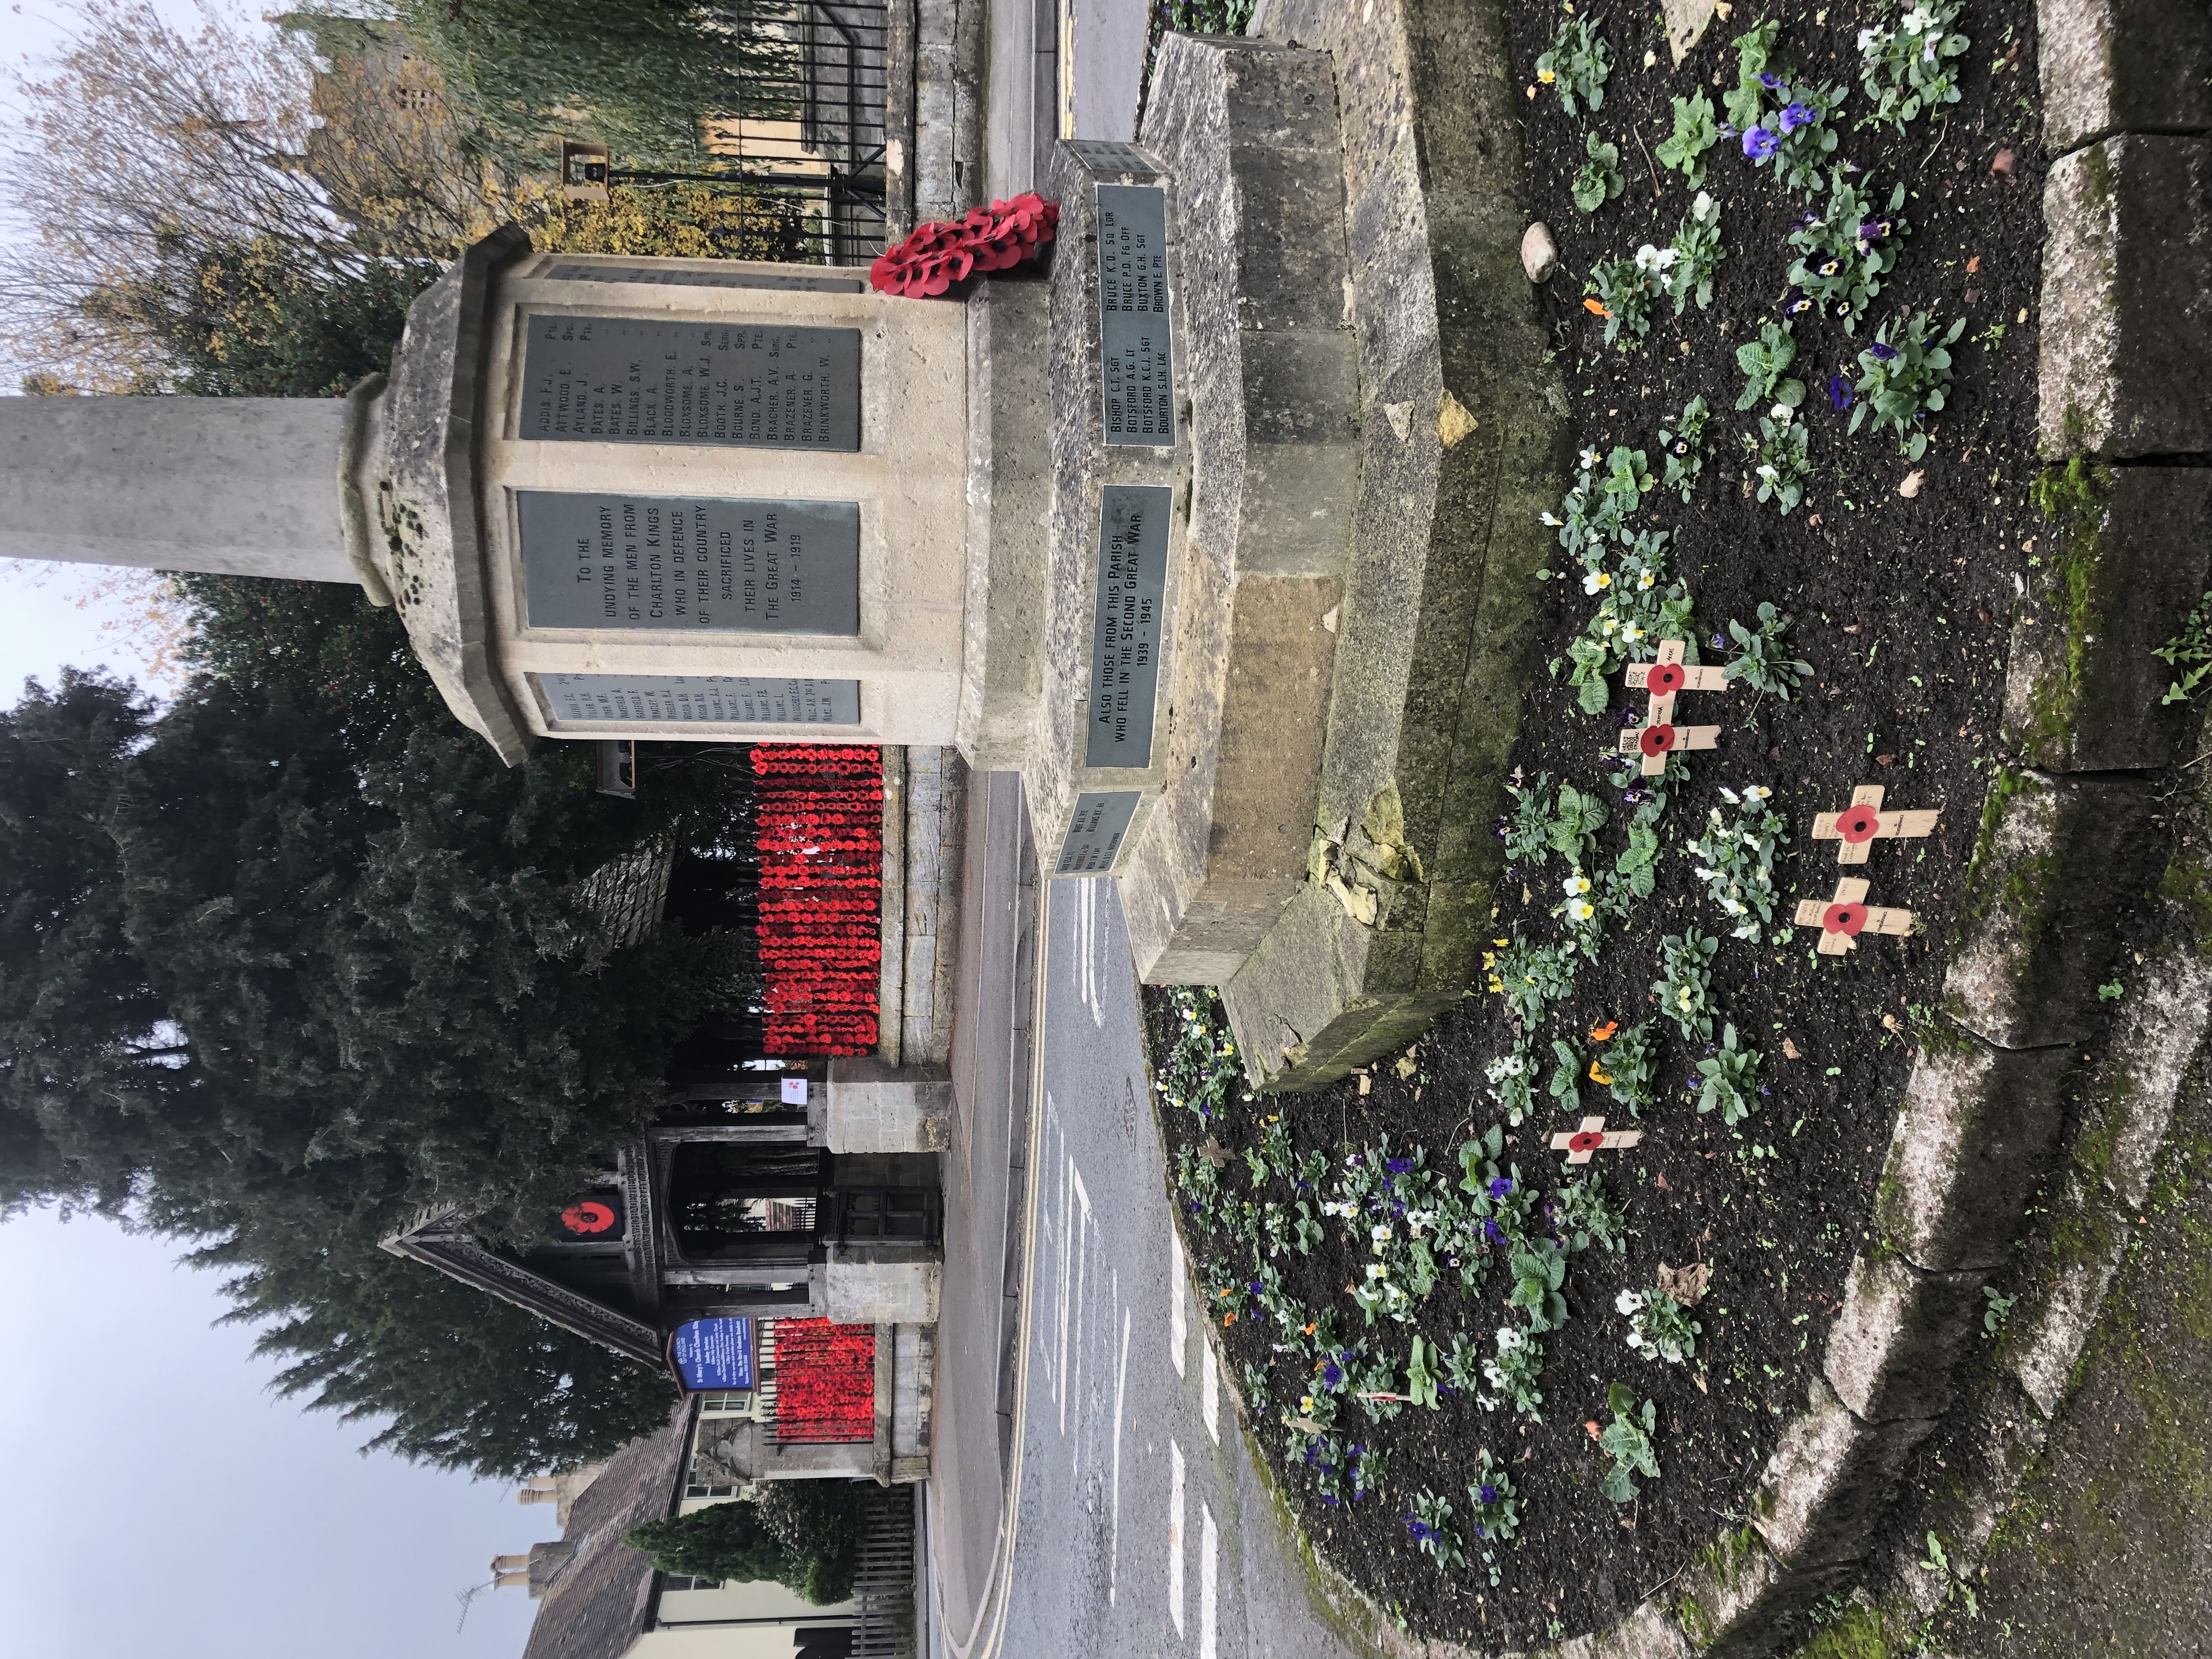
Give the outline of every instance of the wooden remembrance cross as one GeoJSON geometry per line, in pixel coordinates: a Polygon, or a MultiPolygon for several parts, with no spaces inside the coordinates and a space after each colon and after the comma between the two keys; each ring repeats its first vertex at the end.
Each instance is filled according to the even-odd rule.
{"type": "Polygon", "coordinates": [[[1855,788],[1850,805],[1842,812],[1817,814],[1812,830],[1813,840],[1840,842],[1838,863],[1849,866],[1866,863],[1870,856],[1872,842],[1878,839],[1922,838],[1932,834],[1941,813],[1935,810],[1882,812],[1885,788],[1875,784],[1855,788]]]}
{"type": "Polygon", "coordinates": [[[1869,906],[1864,902],[1870,884],[1863,878],[1839,878],[1832,901],[1802,900],[1797,905],[1794,919],[1796,925],[1817,927],[1823,930],[1816,950],[1821,955],[1841,956],[1856,947],[1856,936],[1863,931],[1893,936],[1908,936],[1914,931],[1915,914],[1908,909],[1869,906]]]}
{"type": "Polygon", "coordinates": [[[1628,665],[1624,682],[1630,690],[1643,689],[1650,693],[1647,714],[1642,726],[1621,732],[1618,747],[1623,755],[1641,754],[1641,773],[1648,777],[1664,774],[1668,754],[1676,750],[1711,750],[1717,747],[1718,726],[1679,726],[1674,724],[1674,699],[1680,691],[1725,691],[1729,686],[1722,668],[1685,665],[1683,641],[1673,639],[1660,643],[1655,662],[1628,665]]]}
{"type": "Polygon", "coordinates": [[[1639,1144],[1643,1130],[1607,1131],[1602,1115],[1583,1118],[1577,1131],[1562,1131],[1551,1136],[1551,1147],[1568,1152],[1568,1164],[1589,1164],[1595,1151],[1623,1149],[1639,1144]]]}

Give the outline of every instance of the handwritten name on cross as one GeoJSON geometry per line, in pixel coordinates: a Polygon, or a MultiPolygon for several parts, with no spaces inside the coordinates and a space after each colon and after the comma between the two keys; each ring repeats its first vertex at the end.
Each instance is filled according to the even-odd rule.
{"type": "Polygon", "coordinates": [[[1637,1146],[1643,1137],[1643,1130],[1607,1131],[1602,1116],[1583,1117],[1577,1131],[1562,1131],[1550,1137],[1552,1148],[1568,1152],[1567,1164],[1581,1164],[1589,1163],[1595,1151],[1622,1149],[1637,1146]]]}
{"type": "Polygon", "coordinates": [[[1915,926],[1915,914],[1908,909],[1869,906],[1864,902],[1870,886],[1863,878],[1839,878],[1832,901],[1801,900],[1794,917],[1796,925],[1820,927],[1822,934],[1816,948],[1819,954],[1840,957],[1855,947],[1857,936],[1863,932],[1901,937],[1911,935],[1915,926]]]}
{"type": "Polygon", "coordinates": [[[1815,841],[1840,841],[1838,863],[1847,866],[1863,864],[1869,860],[1874,840],[1923,837],[1931,835],[1941,816],[1938,810],[1882,812],[1885,788],[1875,784],[1855,788],[1850,805],[1841,812],[1817,814],[1811,833],[1815,841]]]}
{"type": "Polygon", "coordinates": [[[1629,665],[1624,681],[1630,690],[1644,689],[1650,696],[1646,715],[1641,726],[1621,733],[1618,748],[1623,755],[1640,754],[1642,775],[1653,777],[1664,773],[1668,754],[1676,750],[1712,750],[1717,747],[1718,726],[1679,726],[1674,723],[1674,699],[1682,691],[1724,691],[1729,688],[1722,668],[1686,665],[1684,642],[1676,639],[1661,642],[1655,662],[1629,665]]]}

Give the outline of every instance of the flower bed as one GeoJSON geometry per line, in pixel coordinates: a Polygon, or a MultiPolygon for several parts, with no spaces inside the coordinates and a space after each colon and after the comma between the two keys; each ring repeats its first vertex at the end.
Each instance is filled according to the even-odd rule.
{"type": "Polygon", "coordinates": [[[764,1052],[782,1056],[845,1055],[867,1053],[877,1042],[881,962],[882,778],[880,750],[872,746],[757,744],[750,750],[751,769],[761,780],[753,817],[761,896],[756,932],[764,984],[764,1052]]]}
{"type": "Polygon", "coordinates": [[[1602,1626],[1668,1581],[1743,1508],[1787,1418],[1802,1407],[1867,1218],[1905,1072],[1929,1025],[1961,906],[2002,901],[1962,891],[1994,769],[2008,629],[2018,583],[2060,551],[2033,504],[2040,225],[2032,8],[1785,6],[1716,21],[1679,70],[1648,11],[1508,4],[1526,118],[1527,198],[1555,236],[1560,267],[1540,293],[1584,446],[1552,522],[1561,543],[1543,593],[1549,672],[1529,687],[1485,982],[1401,1060],[1321,1094],[1249,1099],[1203,993],[1154,1000],[1164,1109],[1194,1261],[1255,1429],[1282,1457],[1289,1497],[1325,1555],[1415,1632],[1515,1646],[1602,1626]],[[1812,825],[1878,783],[1885,812],[1940,810],[1931,835],[1867,841],[1868,861],[1846,866],[1812,825]],[[1593,1144],[1579,1166],[1549,1143],[1597,1115],[1635,1145],[1593,1144]],[[1824,921],[1850,934],[1843,955],[1817,953],[1824,921]],[[1671,718],[1647,718],[1673,684],[1671,718]]]}

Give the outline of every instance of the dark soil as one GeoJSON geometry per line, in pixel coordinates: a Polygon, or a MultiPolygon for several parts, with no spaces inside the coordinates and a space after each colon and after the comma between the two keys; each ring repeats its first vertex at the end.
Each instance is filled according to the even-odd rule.
{"type": "MultiPolygon", "coordinates": [[[[1691,924],[1723,936],[1714,987],[1723,1014],[1765,1053],[1771,1094],[1735,1137],[1684,1092],[1698,1054],[1674,1037],[1642,1146],[1597,1158],[1635,1233],[1625,1261],[1593,1248],[1573,1257],[1568,1327],[1545,1338],[1543,1423],[1483,1411],[1463,1396],[1349,1431],[1392,1454],[1389,1485],[1350,1509],[1323,1506],[1297,1469],[1284,1479],[1294,1508],[1326,1555],[1419,1632],[1514,1648],[1605,1625],[1678,1572],[1745,1504],[1787,1419],[1803,1406],[1870,1204],[1913,1050],[1913,1012],[1936,1004],[1988,780],[2002,756],[1995,732],[2015,588],[2049,532],[2026,498],[2034,473],[2040,202],[2033,7],[2021,0],[1968,9],[1962,103],[1898,137],[1849,125],[1869,107],[1857,86],[1856,30],[1894,11],[1863,3],[1736,9],[1674,71],[1655,9],[1601,0],[1583,11],[1601,23],[1615,63],[1595,129],[1620,149],[1626,193],[1587,217],[1569,199],[1589,118],[1568,118],[1548,88],[1524,104],[1529,203],[1558,236],[1564,267],[1540,294],[1587,445],[1641,447],[1662,470],[1656,431],[1694,393],[1713,406],[1710,459],[1692,505],[1655,489],[1637,523],[1680,531],[1673,563],[1695,598],[1701,639],[1770,600],[1796,618],[1793,650],[1815,670],[1796,702],[1714,695],[1685,694],[1681,720],[1723,722],[1719,750],[1695,755],[1667,813],[1661,880],[1537,1033],[1536,1047],[1649,1014],[1659,936],[1691,924]],[[1728,250],[1709,312],[1661,313],[1639,349],[1607,349],[1581,291],[1592,262],[1668,240],[1695,192],[1644,159],[1671,129],[1671,96],[1735,83],[1735,35],[1769,15],[1784,19],[1778,63],[1798,79],[1846,82],[1840,149],[1881,187],[1905,181],[1911,234],[1856,337],[1809,317],[1796,326],[1815,474],[1802,507],[1786,518],[1745,495],[1736,348],[1777,316],[1799,202],[1725,138],[1707,160],[1728,250]],[[1794,842],[1778,866],[1784,924],[1798,896],[1827,896],[1840,872],[1869,878],[1874,902],[1915,909],[1917,938],[1863,939],[1847,958],[1813,958],[1811,929],[1777,949],[1731,939],[1680,843],[1701,830],[1721,785],[1771,784],[1794,842]],[[1926,308],[1966,319],[1949,407],[1931,419],[1928,454],[1910,465],[1871,422],[1851,439],[1820,388],[1854,362],[1881,319],[1926,308]],[[1404,1515],[1421,1486],[1461,1500],[1482,1447],[1511,1459],[1524,1521],[1498,1589],[1478,1571],[1441,1573],[1409,1540],[1404,1515]],[[1698,1258],[1714,1269],[1696,1361],[1670,1367],[1630,1352],[1615,1294],[1698,1258]],[[1616,1379],[1658,1403],[1660,1480],[1624,1509],[1598,1493],[1606,1462],[1586,1429],[1616,1379]],[[1869,781],[1887,786],[1889,809],[1941,807],[1942,826],[1926,842],[1879,842],[1868,866],[1845,873],[1809,826],[1869,781]],[[1915,499],[1897,492],[1916,465],[1926,477],[1915,499]],[[2012,151],[2009,178],[1990,171],[1998,150],[2012,151]]],[[[1498,1120],[1481,1069],[1513,1043],[1503,1000],[1479,993],[1419,1043],[1414,1079],[1378,1063],[1370,1083],[1233,1105],[1210,1127],[1164,1107],[1171,1147],[1216,1134],[1233,1151],[1254,1143],[1259,1115],[1282,1111],[1298,1149],[1423,1145],[1433,1167],[1455,1168],[1461,1142],[1498,1120]]],[[[1560,677],[1532,686],[1516,763],[1595,792],[1613,806],[1597,863],[1606,868],[1625,842],[1610,749],[1629,698],[1615,680],[1612,713],[1584,715],[1560,677]]],[[[1438,1289],[1413,1327],[1368,1331],[1402,1360],[1415,1330],[1434,1340],[1466,1329],[1489,1352],[1508,1285],[1501,1261],[1478,1297],[1438,1289]]],[[[1344,1292],[1367,1258],[1332,1224],[1328,1244],[1279,1263],[1294,1293],[1360,1333],[1361,1316],[1344,1292]]],[[[1555,939],[1559,862],[1500,882],[1496,934],[1555,939]]],[[[1272,1352],[1268,1329],[1245,1319],[1225,1332],[1233,1359],[1269,1366],[1273,1407],[1254,1425],[1272,1455],[1283,1443],[1277,1419],[1311,1384],[1272,1352]]],[[[1516,77],[1526,87],[1561,13],[1546,0],[1509,0],[1516,77]]],[[[1563,650],[1594,607],[1576,580],[1547,584],[1547,655],[1563,650]]],[[[1510,1137],[1508,1158],[1559,1180],[1547,1138],[1569,1121],[1544,1110],[1510,1137]]],[[[1199,1258],[1231,1248],[1200,1215],[1185,1217],[1199,1258]]],[[[1583,1109],[1623,1120],[1602,1090],[1585,1085],[1583,1109]]]]}

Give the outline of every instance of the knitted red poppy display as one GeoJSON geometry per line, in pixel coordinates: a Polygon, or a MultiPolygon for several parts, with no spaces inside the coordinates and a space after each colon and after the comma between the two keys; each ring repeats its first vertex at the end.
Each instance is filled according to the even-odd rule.
{"type": "Polygon", "coordinates": [[[778,1320],[775,1326],[775,1437],[779,1443],[838,1443],[872,1440],[875,1431],[875,1332],[873,1325],[839,1325],[823,1319],[778,1320]]]}
{"type": "Polygon", "coordinates": [[[871,263],[870,277],[875,289],[902,297],[936,297],[975,272],[1002,271],[1033,257],[1054,234],[1060,206],[1030,192],[971,210],[962,221],[927,222],[871,263]]]}
{"type": "Polygon", "coordinates": [[[759,962],[765,981],[763,1048],[769,1055],[795,1057],[859,1054],[873,1048],[878,1032],[883,787],[880,750],[865,745],[763,744],[751,749],[750,769],[764,782],[756,799],[754,836],[760,893],[756,929],[759,962]]]}

